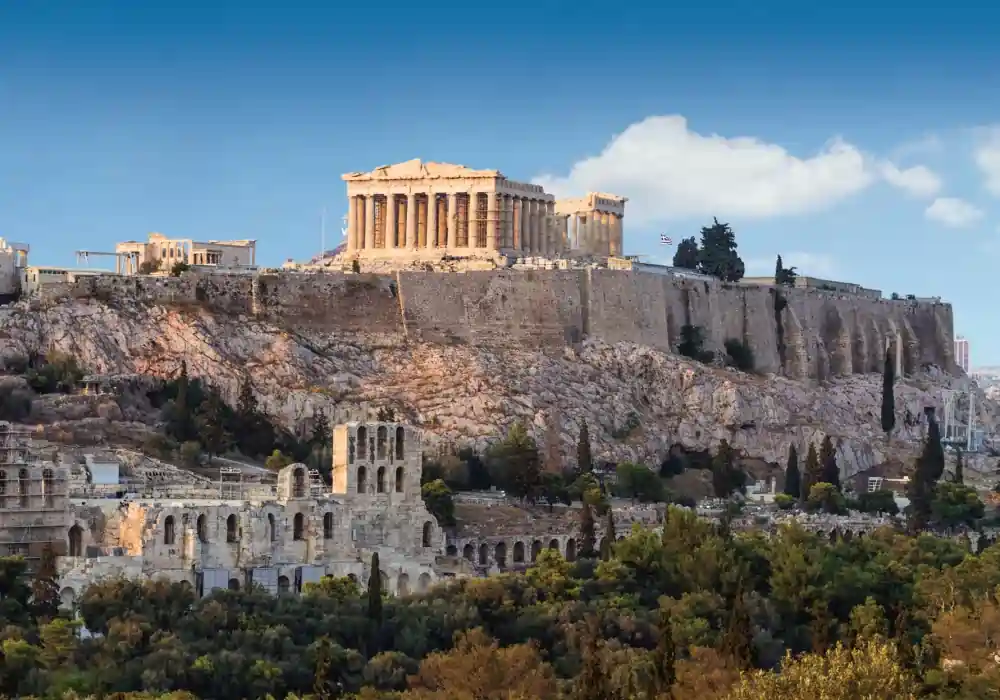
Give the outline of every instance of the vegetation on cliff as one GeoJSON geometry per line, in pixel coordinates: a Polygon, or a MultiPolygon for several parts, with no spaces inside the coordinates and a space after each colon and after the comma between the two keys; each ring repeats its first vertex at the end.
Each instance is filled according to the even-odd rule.
{"type": "Polygon", "coordinates": [[[725,282],[736,282],[743,278],[745,271],[744,263],[738,254],[735,234],[728,223],[720,223],[717,219],[713,219],[713,224],[701,228],[701,242],[700,247],[693,236],[679,241],[673,260],[674,267],[696,270],[700,273],[713,276],[725,282]]]}

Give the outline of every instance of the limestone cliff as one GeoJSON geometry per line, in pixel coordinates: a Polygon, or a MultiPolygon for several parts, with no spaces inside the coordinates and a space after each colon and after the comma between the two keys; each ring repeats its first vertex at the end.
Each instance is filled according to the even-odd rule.
{"type": "MultiPolygon", "coordinates": [[[[923,429],[916,421],[926,406],[941,406],[940,389],[956,380],[929,365],[950,367],[950,308],[945,305],[870,301],[788,289],[784,331],[793,376],[831,376],[821,384],[782,377],[766,378],[692,363],[666,352],[684,323],[703,325],[715,345],[731,337],[743,338],[754,348],[761,370],[776,370],[780,365],[772,290],[687,282],[651,275],[589,271],[477,275],[402,274],[390,277],[335,275],[151,278],[87,278],[53,298],[0,310],[0,354],[57,348],[73,353],[94,372],[174,374],[184,359],[192,375],[206,375],[233,398],[241,371],[249,370],[264,408],[291,427],[306,421],[320,405],[335,419],[348,419],[386,405],[429,432],[427,443],[485,444],[516,419],[528,419],[541,440],[547,420],[556,423],[564,454],[572,455],[581,420],[589,422],[596,458],[655,460],[677,441],[689,447],[714,447],[723,437],[752,456],[781,463],[791,442],[803,447],[829,433],[841,442],[841,465],[849,475],[884,460],[886,445],[879,428],[880,376],[857,372],[880,369],[885,334],[896,331],[904,340],[908,377],[897,390],[898,432],[894,450],[912,453],[923,429]]],[[[980,420],[993,426],[994,416],[984,414],[980,420]]]]}

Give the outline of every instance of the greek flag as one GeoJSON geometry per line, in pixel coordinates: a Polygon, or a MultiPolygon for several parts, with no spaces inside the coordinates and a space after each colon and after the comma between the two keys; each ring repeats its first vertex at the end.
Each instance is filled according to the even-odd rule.
{"type": "Polygon", "coordinates": [[[672,239],[665,234],[660,234],[660,243],[664,245],[672,245],[672,239]]]}

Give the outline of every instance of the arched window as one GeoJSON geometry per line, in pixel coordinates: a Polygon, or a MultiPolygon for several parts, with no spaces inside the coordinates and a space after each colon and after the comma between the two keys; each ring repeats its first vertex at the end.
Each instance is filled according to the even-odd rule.
{"type": "Polygon", "coordinates": [[[396,428],[395,439],[395,458],[401,461],[404,457],[404,428],[400,426],[396,428]]]}
{"type": "Polygon", "coordinates": [[[409,576],[405,573],[401,573],[398,579],[397,588],[397,596],[404,596],[410,594],[409,580],[409,576]]]}
{"type": "Polygon", "coordinates": [[[367,493],[367,471],[365,466],[359,466],[357,472],[357,493],[362,494],[367,493]]]}
{"type": "Polygon", "coordinates": [[[422,546],[427,548],[432,546],[432,538],[433,528],[432,523],[428,521],[424,523],[422,531],[422,546]]]}
{"type": "Polygon", "coordinates": [[[276,525],[275,518],[273,514],[269,513],[267,517],[268,521],[268,531],[269,539],[272,543],[277,540],[276,525]]]}
{"type": "Polygon", "coordinates": [[[333,539],[334,521],[333,514],[329,512],[324,514],[323,523],[323,533],[324,539],[328,540],[333,539]]]}
{"type": "Polygon", "coordinates": [[[384,425],[377,428],[376,441],[376,455],[377,459],[381,460],[386,458],[386,451],[388,436],[387,429],[384,425]]]}
{"type": "Polygon", "coordinates": [[[283,594],[289,593],[291,588],[289,578],[286,576],[279,576],[277,581],[278,593],[283,594]]]}
{"type": "Polygon", "coordinates": [[[566,561],[574,561],[576,558],[576,543],[574,539],[571,538],[567,540],[566,547],[566,561]]]}
{"type": "Polygon", "coordinates": [[[430,586],[431,582],[431,578],[429,574],[425,572],[420,575],[418,579],[418,592],[425,592],[430,586]]]}
{"type": "Polygon", "coordinates": [[[164,539],[163,541],[165,545],[175,545],[175,521],[173,515],[168,515],[164,521],[164,539]]]}
{"type": "Polygon", "coordinates": [[[197,519],[196,524],[197,535],[200,542],[204,543],[208,543],[207,524],[207,520],[205,514],[200,514],[197,519]]]}
{"type": "Polygon", "coordinates": [[[306,497],[306,472],[305,468],[301,467],[294,470],[293,483],[293,498],[302,498],[306,497]]]}
{"type": "Polygon", "coordinates": [[[536,539],[532,542],[531,551],[531,561],[535,562],[542,549],[542,545],[541,541],[536,539]]]}
{"type": "Polygon", "coordinates": [[[46,468],[43,471],[43,493],[46,507],[52,507],[54,503],[55,488],[54,487],[54,474],[52,469],[46,468]]]}
{"type": "Polygon", "coordinates": [[[499,567],[506,567],[506,547],[505,543],[501,542],[496,545],[495,550],[495,560],[499,567]]]}
{"type": "Polygon", "coordinates": [[[0,470],[0,508],[6,504],[3,501],[2,497],[6,495],[7,491],[7,474],[5,470],[0,470]]]}
{"type": "Polygon", "coordinates": [[[19,485],[20,503],[21,507],[27,507],[29,502],[30,484],[27,469],[19,469],[19,485]]]}
{"type": "Polygon", "coordinates": [[[385,467],[379,467],[377,471],[377,493],[386,493],[386,480],[385,467]]]}
{"type": "Polygon", "coordinates": [[[395,493],[402,493],[404,490],[404,471],[403,467],[397,467],[395,474],[395,493]]]}
{"type": "Polygon", "coordinates": [[[228,589],[232,591],[240,591],[240,584],[239,580],[235,578],[231,578],[228,582],[228,589]]]}
{"type": "Polygon", "coordinates": [[[522,542],[519,541],[515,543],[513,550],[513,563],[524,563],[524,558],[525,548],[522,542]]]}
{"type": "Polygon", "coordinates": [[[480,545],[479,552],[479,565],[484,566],[488,563],[488,546],[484,543],[480,545]]]}
{"type": "Polygon", "coordinates": [[[359,460],[365,460],[367,457],[368,442],[367,429],[363,426],[359,426],[357,430],[357,456],[359,460]]]}
{"type": "Polygon", "coordinates": [[[548,547],[550,549],[554,549],[558,551],[559,549],[559,544],[558,540],[554,538],[550,540],[548,547]]]}
{"type": "Polygon", "coordinates": [[[237,518],[234,514],[230,514],[227,518],[226,525],[227,533],[226,538],[228,543],[233,543],[237,541],[237,518]]]}
{"type": "Polygon", "coordinates": [[[474,561],[474,547],[470,544],[466,544],[463,549],[463,557],[470,562],[474,561]]]}
{"type": "Polygon", "coordinates": [[[74,557],[79,557],[83,556],[82,536],[82,528],[77,525],[73,525],[69,530],[69,556],[74,557]]]}
{"type": "Polygon", "coordinates": [[[452,557],[457,556],[457,547],[454,545],[447,545],[446,550],[446,556],[450,556],[452,557]]]}
{"type": "Polygon", "coordinates": [[[296,513],[293,519],[293,539],[297,541],[304,539],[304,517],[302,513],[296,513]]]}

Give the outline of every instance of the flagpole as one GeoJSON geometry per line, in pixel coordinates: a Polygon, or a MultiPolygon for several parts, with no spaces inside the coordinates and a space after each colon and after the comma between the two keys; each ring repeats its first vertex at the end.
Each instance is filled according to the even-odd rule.
{"type": "Polygon", "coordinates": [[[321,215],[321,243],[320,260],[324,259],[325,253],[325,229],[326,209],[327,208],[323,207],[321,215]]]}

